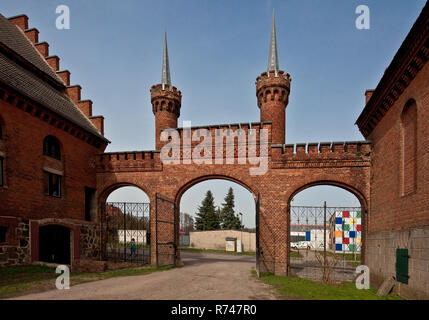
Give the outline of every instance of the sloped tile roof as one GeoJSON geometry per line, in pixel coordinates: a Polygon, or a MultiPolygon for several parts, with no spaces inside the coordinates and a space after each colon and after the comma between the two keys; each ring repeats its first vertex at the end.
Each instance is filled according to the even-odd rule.
{"type": "Polygon", "coordinates": [[[50,67],[36,49],[27,38],[24,33],[0,14],[0,43],[5,46],[34,66],[45,74],[56,80],[61,84],[60,87],[55,87],[41,77],[10,58],[7,54],[0,52],[0,81],[23,95],[47,108],[92,134],[108,142],[108,141],[72,101],[65,92],[65,86],[61,80],[50,67]]]}
{"type": "Polygon", "coordinates": [[[62,83],[61,79],[60,79],[33,45],[23,32],[6,18],[0,14],[0,41],[6,46],[15,52],[26,60],[45,73],[57,81],[62,83]]]}

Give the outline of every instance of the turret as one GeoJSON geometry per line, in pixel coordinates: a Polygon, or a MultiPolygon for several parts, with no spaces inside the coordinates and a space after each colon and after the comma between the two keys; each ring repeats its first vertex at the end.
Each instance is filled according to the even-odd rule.
{"type": "Polygon", "coordinates": [[[272,144],[285,144],[285,130],[286,108],[288,101],[290,90],[290,85],[291,79],[289,74],[279,69],[279,64],[277,46],[274,11],[273,13],[272,28],[271,30],[270,45],[267,71],[262,73],[256,80],[256,93],[258,102],[258,106],[260,109],[260,122],[272,122],[272,144]]]}
{"type": "Polygon", "coordinates": [[[155,118],[155,142],[156,150],[159,150],[167,143],[160,140],[162,130],[170,128],[177,128],[178,118],[180,116],[181,100],[181,92],[175,87],[171,85],[171,81],[169,65],[167,42],[167,37],[165,32],[163,60],[162,67],[162,76],[161,83],[151,87],[151,101],[155,118]]]}

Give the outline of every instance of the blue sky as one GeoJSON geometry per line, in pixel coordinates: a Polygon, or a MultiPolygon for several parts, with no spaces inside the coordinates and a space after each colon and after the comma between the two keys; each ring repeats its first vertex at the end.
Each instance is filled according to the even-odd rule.
{"type": "MultiPolygon", "coordinates": [[[[327,0],[268,0],[264,1],[224,0],[167,0],[163,1],[141,0],[106,1],[62,0],[14,0],[0,3],[1,14],[8,16],[24,13],[28,15],[30,27],[39,28],[41,40],[50,43],[50,54],[60,56],[60,67],[71,71],[71,83],[82,85],[82,99],[91,99],[94,103],[94,114],[105,115],[105,136],[112,141],[106,151],[142,150],[154,149],[154,119],[150,102],[150,86],[160,82],[163,33],[167,29],[172,82],[183,94],[180,122],[189,119],[195,125],[259,121],[259,114],[255,94],[255,78],[266,69],[272,12],[275,8],[280,68],[291,74],[292,82],[289,104],[287,108],[286,143],[358,140],[364,139],[354,124],[364,106],[364,91],[375,87],[424,5],[425,0],[369,0],[365,1],[327,0]],[[55,26],[56,8],[60,3],[70,7],[71,30],[57,30],[55,26]],[[366,4],[370,9],[370,30],[358,30],[355,26],[356,6],[366,4]]],[[[189,201],[202,197],[198,192],[189,201]]],[[[226,193],[227,187],[225,183],[220,194],[226,193]]],[[[320,190],[320,197],[327,198],[320,190]]],[[[314,200],[314,195],[307,202],[314,200]]]]}

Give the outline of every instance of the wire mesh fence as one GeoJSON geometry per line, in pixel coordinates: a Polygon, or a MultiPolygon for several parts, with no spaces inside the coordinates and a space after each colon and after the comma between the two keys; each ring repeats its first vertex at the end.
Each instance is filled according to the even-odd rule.
{"type": "Polygon", "coordinates": [[[329,207],[325,205],[320,207],[308,206],[290,206],[290,265],[291,271],[300,277],[326,282],[349,281],[353,280],[356,276],[355,272],[356,266],[361,265],[362,228],[361,207],[329,207]]]}

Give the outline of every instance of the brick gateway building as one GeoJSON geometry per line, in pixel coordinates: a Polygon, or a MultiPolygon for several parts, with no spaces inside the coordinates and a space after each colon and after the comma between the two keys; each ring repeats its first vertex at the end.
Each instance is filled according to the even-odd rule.
{"type": "MultiPolygon", "coordinates": [[[[180,256],[176,246],[178,235],[178,218],[181,198],[185,191],[201,181],[212,179],[226,179],[242,185],[254,195],[257,209],[258,268],[282,275],[288,275],[290,202],[294,195],[307,188],[318,185],[332,185],[346,189],[358,198],[362,206],[363,262],[369,265],[377,281],[392,275],[393,252],[395,248],[386,241],[390,237],[402,238],[404,233],[416,233],[419,240],[419,250],[413,258],[422,267],[417,276],[410,273],[410,281],[407,286],[421,298],[428,294],[427,254],[429,215],[429,191],[427,182],[429,143],[425,125],[428,121],[428,30],[428,6],[427,4],[376,89],[366,93],[367,104],[357,122],[361,131],[368,140],[357,142],[314,143],[291,145],[285,144],[285,117],[291,85],[291,76],[279,69],[274,19],[272,29],[268,69],[256,78],[257,105],[260,109],[260,121],[253,123],[217,125],[187,129],[178,127],[180,145],[185,147],[175,157],[181,164],[166,164],[161,162],[161,149],[165,143],[160,138],[163,129],[177,128],[181,107],[181,92],[171,84],[166,41],[164,49],[162,82],[151,87],[151,100],[155,117],[156,147],[154,151],[102,153],[108,142],[102,135],[102,118],[92,116],[91,102],[80,100],[80,86],[69,86],[69,72],[59,71],[58,58],[51,58],[35,37],[35,32],[28,28],[26,16],[8,19],[17,25],[44,57],[57,76],[62,77],[57,89],[71,101],[70,110],[80,111],[78,119],[74,118],[75,131],[65,129],[42,112],[28,111],[27,102],[23,105],[8,97],[14,94],[5,91],[1,99],[0,122],[7,132],[5,140],[0,137],[0,154],[7,188],[0,188],[0,225],[8,228],[0,254],[0,262],[15,263],[14,256],[19,255],[18,263],[37,261],[41,252],[39,245],[41,229],[45,224],[66,227],[65,237],[71,238],[71,264],[80,264],[81,258],[102,259],[105,241],[105,202],[111,192],[123,186],[136,186],[147,194],[152,205],[150,211],[150,241],[152,264],[176,263],[180,256]],[[38,136],[48,127],[56,131],[50,134],[59,139],[63,147],[79,141],[73,148],[89,150],[79,156],[70,154],[67,158],[75,163],[75,172],[64,171],[64,177],[60,183],[65,191],[59,199],[45,199],[43,194],[30,193],[18,199],[12,191],[12,181],[22,177],[9,167],[22,162],[22,154],[10,154],[15,134],[7,123],[13,121],[7,112],[17,112],[19,123],[21,115],[38,117],[28,121],[42,123],[38,136]],[[247,147],[245,164],[239,164],[243,156],[234,144],[232,154],[228,154],[226,145],[221,153],[213,147],[211,154],[205,154],[208,164],[188,163],[192,152],[209,132],[215,146],[216,129],[223,129],[227,136],[239,129],[256,136],[255,145],[247,147]],[[266,174],[249,175],[261,148],[261,128],[268,131],[268,162],[266,174]],[[389,268],[378,269],[379,257],[384,255],[389,268]],[[382,222],[390,212],[395,214],[390,225],[382,222]],[[85,176],[88,181],[75,182],[85,176]],[[218,155],[223,163],[215,162],[218,155]],[[418,286],[419,279],[426,287],[418,286]],[[189,135],[197,139],[189,141],[189,135]],[[402,185],[401,191],[394,189],[402,185]]],[[[58,171],[45,170],[53,174],[72,166],[40,156],[39,175],[45,160],[58,171]]],[[[49,97],[42,103],[57,115],[64,110],[55,110],[55,98],[49,97]]],[[[32,64],[31,71],[39,74],[52,72],[45,66],[32,64]]],[[[413,246],[411,241],[398,243],[396,247],[413,246]]],[[[27,141],[22,144],[29,150],[36,150],[27,141]]],[[[36,173],[30,170],[26,175],[36,177],[36,173]]],[[[28,184],[20,188],[27,190],[32,186],[28,184]]]]}

